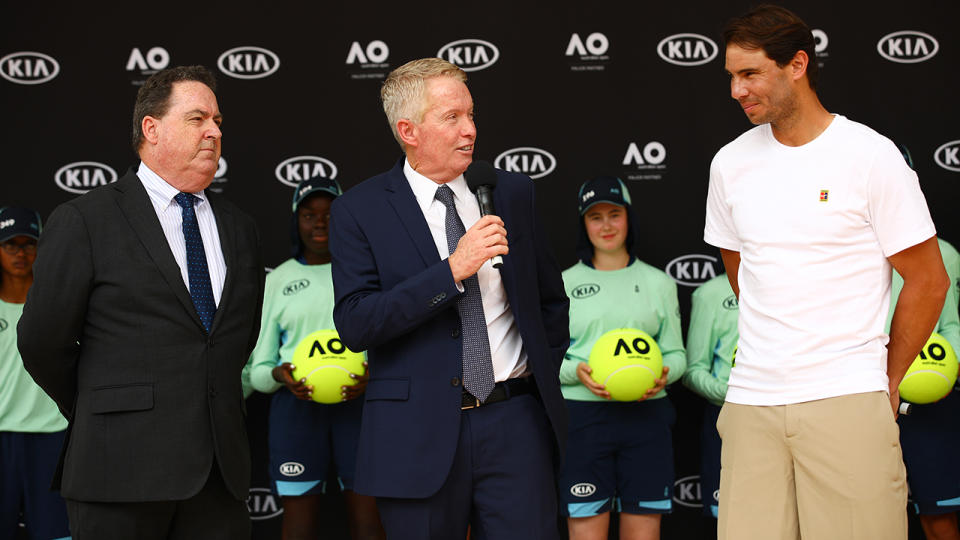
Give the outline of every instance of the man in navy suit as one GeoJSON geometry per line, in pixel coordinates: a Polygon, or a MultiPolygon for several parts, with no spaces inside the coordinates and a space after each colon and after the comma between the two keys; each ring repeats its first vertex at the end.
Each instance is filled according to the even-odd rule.
{"type": "Polygon", "coordinates": [[[390,73],[380,93],[391,129],[406,155],[392,170],[369,179],[337,199],[332,208],[331,246],[336,303],[333,316],[343,342],[353,350],[367,350],[370,368],[357,461],[356,492],[375,496],[389,539],[464,539],[469,524],[474,539],[558,539],[554,473],[566,435],[566,417],[557,375],[568,341],[568,301],[545,235],[537,223],[533,183],[527,176],[498,170],[494,201],[498,215],[480,216],[479,205],[462,176],[471,161],[476,137],[472,100],[463,71],[449,62],[433,58],[412,61],[390,73]],[[488,261],[497,254],[504,258],[499,271],[488,261]]]}

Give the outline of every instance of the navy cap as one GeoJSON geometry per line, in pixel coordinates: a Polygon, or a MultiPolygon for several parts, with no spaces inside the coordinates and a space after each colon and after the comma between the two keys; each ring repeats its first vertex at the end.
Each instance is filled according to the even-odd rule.
{"type": "Polygon", "coordinates": [[[335,180],[322,177],[314,177],[303,180],[299,183],[294,193],[292,209],[295,213],[299,205],[305,198],[312,194],[319,192],[327,194],[335,198],[343,193],[341,188],[335,180]]]}
{"type": "Polygon", "coordinates": [[[27,236],[38,240],[41,230],[41,222],[40,215],[35,211],[30,209],[19,207],[5,207],[0,209],[0,242],[5,242],[10,239],[17,236],[27,236]]]}
{"type": "Polygon", "coordinates": [[[581,187],[579,192],[578,205],[581,216],[592,206],[600,202],[604,202],[623,207],[631,206],[631,197],[624,183],[618,178],[610,176],[600,176],[584,183],[581,187]]]}

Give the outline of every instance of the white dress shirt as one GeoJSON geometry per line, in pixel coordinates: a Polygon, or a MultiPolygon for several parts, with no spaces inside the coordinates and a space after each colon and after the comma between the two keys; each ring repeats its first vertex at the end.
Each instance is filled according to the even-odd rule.
{"type": "MultiPolygon", "coordinates": [[[[185,241],[182,229],[182,209],[174,198],[180,192],[141,162],[137,174],[146,190],[161,225],[169,246],[180,269],[184,283],[189,291],[189,280],[185,241]]],[[[195,212],[204,247],[215,302],[219,306],[226,274],[226,267],[222,251],[215,217],[205,192],[192,193],[200,199],[195,205],[195,212]]]]}
{"type": "MultiPolygon", "coordinates": [[[[527,371],[527,356],[505,291],[500,272],[487,260],[477,273],[490,346],[495,380],[499,382],[524,375],[527,371]]],[[[404,173],[411,187],[432,235],[441,258],[449,258],[446,233],[446,207],[435,198],[436,189],[441,185],[418,173],[405,160],[404,173]]],[[[470,191],[463,176],[461,175],[446,184],[454,192],[454,201],[458,214],[466,230],[481,218],[478,200],[470,191]]]]}

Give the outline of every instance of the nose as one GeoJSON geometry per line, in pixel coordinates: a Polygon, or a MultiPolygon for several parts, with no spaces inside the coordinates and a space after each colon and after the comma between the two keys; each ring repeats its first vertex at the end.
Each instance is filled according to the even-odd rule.
{"type": "Polygon", "coordinates": [[[218,124],[211,120],[210,125],[205,134],[206,138],[218,139],[222,138],[222,133],[218,124]]]}
{"type": "Polygon", "coordinates": [[[745,85],[740,82],[736,77],[732,77],[730,83],[731,93],[731,97],[736,100],[740,99],[748,94],[746,90],[745,85]]]}
{"type": "Polygon", "coordinates": [[[461,135],[468,138],[476,138],[476,127],[475,123],[473,119],[469,117],[465,117],[465,120],[461,128],[461,135]]]}

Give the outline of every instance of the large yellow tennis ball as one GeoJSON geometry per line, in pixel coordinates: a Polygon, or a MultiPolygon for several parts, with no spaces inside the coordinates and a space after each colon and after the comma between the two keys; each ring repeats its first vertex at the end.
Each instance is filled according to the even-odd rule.
{"type": "Polygon", "coordinates": [[[906,401],[917,404],[926,404],[934,402],[946,396],[954,386],[958,375],[958,360],[955,352],[948,341],[939,334],[934,332],[910,366],[899,386],[900,396],[906,401]]]}
{"type": "Polygon", "coordinates": [[[356,381],[349,377],[351,373],[362,375],[365,369],[363,365],[364,355],[350,350],[340,341],[338,333],[334,330],[320,330],[310,334],[299,343],[293,352],[292,363],[295,368],[291,374],[295,380],[306,379],[305,384],[313,387],[312,396],[313,401],[321,403],[337,403],[342,400],[341,387],[355,385],[356,381]]]}
{"type": "Polygon", "coordinates": [[[656,379],[662,375],[662,354],[655,340],[647,333],[639,329],[622,328],[609,331],[598,339],[591,350],[588,363],[592,371],[591,376],[596,382],[603,384],[613,399],[620,401],[635,401],[641,398],[647,390],[653,387],[656,379]]]}

